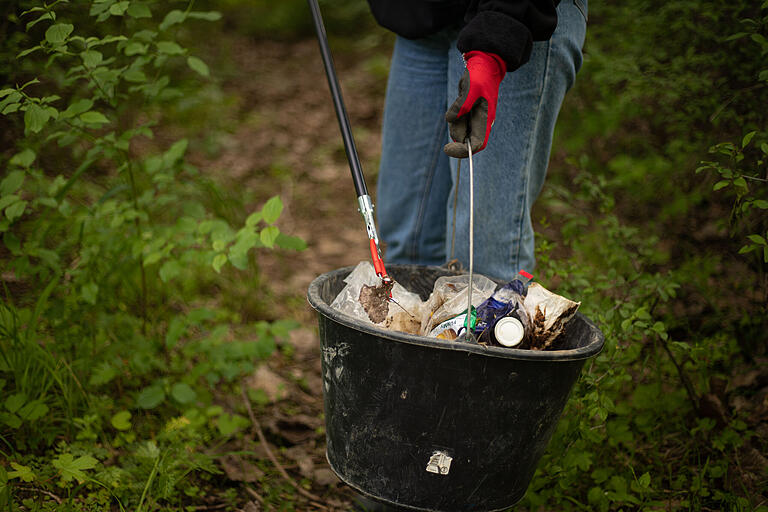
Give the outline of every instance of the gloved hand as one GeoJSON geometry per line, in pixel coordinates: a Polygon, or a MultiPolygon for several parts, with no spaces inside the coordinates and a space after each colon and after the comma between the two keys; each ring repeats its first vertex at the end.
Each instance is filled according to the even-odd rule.
{"type": "Polygon", "coordinates": [[[480,151],[486,146],[495,117],[500,83],[506,74],[506,64],[498,55],[479,51],[471,51],[464,54],[467,68],[459,83],[459,95],[444,116],[450,125],[450,134],[453,141],[444,146],[444,150],[450,157],[463,158],[469,156],[465,140],[469,137],[473,153],[480,151]]]}

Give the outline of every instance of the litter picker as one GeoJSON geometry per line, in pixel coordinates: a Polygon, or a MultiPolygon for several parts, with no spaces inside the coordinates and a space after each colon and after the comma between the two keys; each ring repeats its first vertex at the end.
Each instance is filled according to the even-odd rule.
{"type": "Polygon", "coordinates": [[[324,25],[317,0],[307,0],[313,17],[315,29],[326,74],[338,121],[349,165],[358,199],[359,210],[364,220],[368,236],[371,255],[376,274],[386,283],[392,282],[387,274],[381,255],[373,211],[374,207],[366,186],[361,166],[352,134],[350,124],[343,100],[328,42],[324,25]]]}

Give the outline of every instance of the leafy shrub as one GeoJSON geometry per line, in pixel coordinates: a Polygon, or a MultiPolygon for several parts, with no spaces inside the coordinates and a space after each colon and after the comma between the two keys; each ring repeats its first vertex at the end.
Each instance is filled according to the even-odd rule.
{"type": "MultiPolygon", "coordinates": [[[[181,501],[179,483],[193,473],[217,471],[211,454],[201,451],[215,435],[225,439],[243,428],[244,419],[215,406],[214,390],[230,388],[275,349],[275,338],[286,337],[293,323],[256,321],[242,338],[230,325],[240,323],[239,315],[204,299],[216,282],[216,273],[241,271],[256,284],[255,248],[303,248],[303,241],[281,233],[276,225],[283,203],[275,196],[237,225],[206,208],[205,191],[212,185],[185,159],[190,140],[152,144],[163,110],[200,91],[199,80],[209,77],[208,65],[185,48],[178,34],[187,23],[218,20],[219,13],[179,9],[166,9],[164,2],[105,0],[73,4],[62,0],[31,7],[17,17],[40,40],[17,52],[22,66],[12,73],[13,84],[0,89],[0,108],[8,132],[15,134],[15,150],[6,153],[6,171],[0,183],[0,223],[3,300],[0,307],[0,438],[9,466],[0,463],[0,504],[15,500],[20,482],[57,492],[59,487],[84,504],[117,502],[121,509],[146,510],[155,500],[181,501]],[[38,76],[24,79],[25,70],[33,70],[38,76]]],[[[5,48],[25,39],[14,36],[5,48]]]]}
{"type": "Polygon", "coordinates": [[[542,197],[541,278],[582,301],[584,314],[597,321],[606,336],[605,350],[589,364],[568,405],[523,505],[532,510],[763,510],[764,468],[745,465],[750,453],[764,453],[768,445],[758,413],[749,407],[733,407],[748,400],[754,390],[734,385],[736,375],[755,370],[765,353],[767,307],[764,257],[766,190],[765,101],[766,3],[662,2],[639,0],[618,5],[590,4],[591,25],[585,64],[559,127],[559,142],[581,157],[564,165],[565,177],[553,176],[542,197]],[[697,166],[709,147],[714,157],[697,166]]]}

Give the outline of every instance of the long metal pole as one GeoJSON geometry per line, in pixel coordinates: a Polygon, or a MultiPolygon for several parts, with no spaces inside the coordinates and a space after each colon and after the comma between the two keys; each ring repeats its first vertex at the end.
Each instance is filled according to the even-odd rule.
{"type": "Polygon", "coordinates": [[[366,227],[372,260],[376,274],[386,282],[391,280],[386,271],[381,254],[374,216],[374,209],[372,201],[368,193],[345,107],[328,43],[327,36],[317,0],[307,0],[312,14],[321,54],[343,141],[358,200],[358,206],[366,227]]]}
{"type": "Polygon", "coordinates": [[[325,69],[327,78],[346,152],[357,196],[366,196],[368,193],[354,141],[348,116],[346,111],[328,42],[324,25],[317,0],[308,0],[312,14],[321,54],[325,69]]]}

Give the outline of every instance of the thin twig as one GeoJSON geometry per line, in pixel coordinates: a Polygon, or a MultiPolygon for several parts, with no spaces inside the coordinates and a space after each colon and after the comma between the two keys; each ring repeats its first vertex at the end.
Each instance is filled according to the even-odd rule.
{"type": "Polygon", "coordinates": [[[265,501],[264,500],[254,489],[247,485],[244,485],[245,491],[258,501],[261,505],[265,505],[265,501]]]}
{"type": "Polygon", "coordinates": [[[59,497],[51,492],[46,490],[32,487],[18,487],[18,490],[31,492],[35,492],[46,495],[46,496],[50,497],[55,500],[58,504],[62,504],[63,500],[59,497]]]}
{"type": "Polygon", "coordinates": [[[699,406],[699,402],[690,380],[679,363],[676,360],[669,346],[663,340],[660,343],[675,367],[677,371],[681,381],[685,388],[693,407],[694,411],[698,411],[699,406]]]}
{"type": "Polygon", "coordinates": [[[253,430],[264,448],[270,460],[283,478],[299,492],[303,496],[311,500],[318,502],[323,502],[321,498],[304,489],[290,477],[283,467],[279,462],[270,448],[259,423],[255,416],[245,390],[245,385],[241,385],[241,391],[242,397],[250,418],[252,422],[253,430]]]}
{"type": "Polygon", "coordinates": [[[213,505],[205,505],[197,506],[192,510],[215,510],[225,508],[231,504],[225,502],[213,505]]]}

